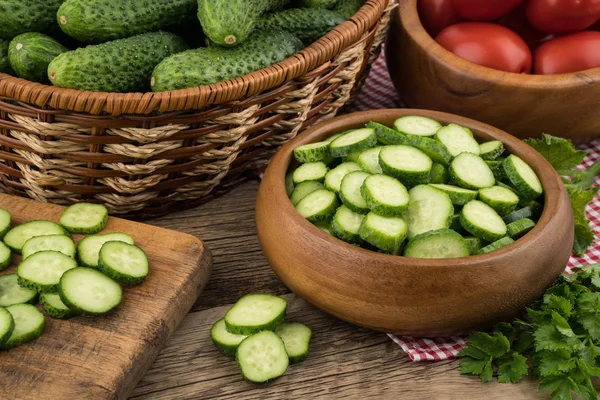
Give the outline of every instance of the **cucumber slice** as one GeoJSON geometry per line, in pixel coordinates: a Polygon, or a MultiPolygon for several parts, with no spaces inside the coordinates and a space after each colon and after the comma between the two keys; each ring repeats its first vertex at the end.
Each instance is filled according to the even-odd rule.
{"type": "Polygon", "coordinates": [[[296,161],[303,163],[322,161],[329,157],[329,142],[317,142],[314,143],[303,145],[295,148],[293,151],[296,161]]]}
{"type": "Polygon", "coordinates": [[[325,189],[319,189],[306,196],[297,204],[296,208],[299,213],[308,220],[312,222],[316,222],[330,219],[335,212],[338,206],[338,201],[335,193],[325,189]]]}
{"type": "Polygon", "coordinates": [[[149,274],[149,263],[145,252],[137,246],[118,241],[109,241],[104,244],[99,253],[99,268],[105,275],[122,284],[130,286],[134,286],[143,282],[149,274]]]}
{"type": "Polygon", "coordinates": [[[512,190],[498,186],[493,186],[493,187],[481,189],[479,191],[479,199],[491,207],[502,216],[506,215],[515,210],[519,202],[519,198],[512,190]]]}
{"type": "Polygon", "coordinates": [[[499,249],[509,244],[514,242],[514,240],[508,237],[504,237],[486,246],[481,249],[480,250],[478,254],[483,254],[491,252],[499,249]]]}
{"type": "Polygon", "coordinates": [[[58,319],[68,319],[73,317],[77,315],[77,312],[71,309],[64,304],[60,298],[59,294],[51,293],[44,293],[40,295],[40,303],[43,307],[47,314],[52,317],[58,319]]]}
{"type": "Polygon", "coordinates": [[[54,222],[40,220],[38,221],[32,221],[17,226],[11,229],[4,237],[4,243],[14,251],[20,253],[25,242],[31,238],[36,236],[53,235],[63,235],[68,232],[62,227],[54,222]]]}
{"type": "Polygon", "coordinates": [[[382,174],[383,172],[379,163],[379,154],[382,147],[378,146],[364,151],[359,154],[357,161],[362,170],[368,173],[373,174],[382,174]]]}
{"type": "Polygon", "coordinates": [[[452,217],[451,223],[450,225],[450,229],[455,231],[459,233],[464,230],[463,229],[462,226],[460,222],[460,213],[455,213],[452,217]]]}
{"type": "Polygon", "coordinates": [[[18,283],[18,278],[17,274],[9,274],[0,276],[0,307],[6,307],[14,304],[35,303],[38,297],[38,292],[32,289],[21,287],[18,283]]]}
{"type": "Polygon", "coordinates": [[[291,322],[284,322],[279,325],[275,331],[276,334],[283,340],[286,352],[288,355],[290,363],[295,363],[303,361],[307,358],[309,351],[309,344],[311,339],[312,333],[311,329],[304,324],[291,322]]]}
{"type": "Polygon", "coordinates": [[[359,230],[362,222],[365,216],[354,212],[344,205],[342,205],[337,210],[333,218],[331,225],[331,230],[335,236],[349,243],[356,243],[360,241],[359,230]]]}
{"type": "Polygon", "coordinates": [[[314,223],[315,226],[324,232],[332,236],[334,236],[333,232],[331,228],[331,225],[329,221],[318,221],[314,223]]]}
{"type": "Polygon", "coordinates": [[[502,142],[498,140],[493,140],[495,141],[490,141],[483,143],[479,145],[480,149],[480,156],[485,160],[495,160],[502,155],[504,151],[504,147],[502,142]]]}
{"type": "Polygon", "coordinates": [[[518,195],[518,192],[511,186],[503,182],[499,181],[497,181],[496,184],[496,186],[502,187],[506,189],[510,190],[516,194],[518,195]]]}
{"type": "Polygon", "coordinates": [[[124,233],[114,232],[116,233],[100,234],[85,237],[77,244],[77,257],[80,264],[85,267],[94,268],[98,268],[99,253],[104,243],[111,241],[119,241],[134,245],[134,239],[130,236],[124,233]]]}
{"type": "Polygon", "coordinates": [[[486,160],[485,162],[491,170],[496,180],[499,181],[506,178],[505,171],[504,173],[503,161],[497,160],[486,160]]]}
{"type": "Polygon", "coordinates": [[[531,207],[527,206],[516,210],[503,217],[504,222],[508,224],[525,218],[535,218],[531,207]]]}
{"type": "Polygon", "coordinates": [[[452,156],[455,157],[464,152],[476,155],[480,155],[480,148],[478,143],[473,137],[473,135],[470,129],[454,124],[450,124],[438,130],[435,136],[438,141],[445,145],[452,156]]]}
{"type": "Polygon", "coordinates": [[[442,126],[439,122],[427,117],[417,116],[406,116],[397,119],[394,123],[394,128],[401,133],[409,135],[424,136],[434,136],[436,133],[442,126]]]}
{"type": "Polygon", "coordinates": [[[293,174],[293,172],[288,172],[285,177],[285,187],[286,193],[288,197],[290,196],[294,189],[293,174]]]}
{"type": "Polygon", "coordinates": [[[405,249],[404,256],[414,258],[453,258],[466,257],[470,255],[468,246],[462,236],[456,232],[450,229],[440,229],[423,233],[412,238],[408,243],[405,249]]]}
{"type": "Polygon", "coordinates": [[[449,165],[452,159],[452,155],[449,152],[445,145],[436,140],[425,137],[413,136],[409,137],[410,145],[419,149],[432,159],[433,162],[441,164],[445,166],[449,165]]]}
{"type": "Polygon", "coordinates": [[[63,213],[59,221],[60,224],[68,231],[72,233],[93,234],[97,233],[104,229],[105,226],[108,221],[108,211],[104,205],[87,203],[78,203],[68,207],[63,213]]]}
{"type": "Polygon", "coordinates": [[[388,145],[409,145],[410,141],[408,137],[394,129],[392,129],[384,125],[372,121],[367,124],[367,127],[372,129],[375,131],[377,138],[379,142],[388,145]]]}
{"type": "Polygon", "coordinates": [[[495,210],[488,205],[478,200],[473,200],[464,206],[461,213],[461,223],[464,229],[473,235],[485,241],[492,242],[497,240],[505,236],[507,232],[507,228],[505,223],[495,210]]]}
{"type": "Polygon", "coordinates": [[[69,270],[77,267],[76,261],[72,258],[56,251],[41,251],[31,255],[20,263],[17,269],[18,281],[20,286],[36,290],[41,293],[51,292],[52,293],[56,292],[58,284],[63,274],[69,270]]]}
{"type": "Polygon", "coordinates": [[[268,331],[264,331],[248,337],[242,341],[238,347],[236,354],[236,358],[243,377],[247,380],[254,383],[262,383],[270,381],[283,375],[286,371],[289,365],[289,358],[286,352],[284,343],[280,337],[273,332],[268,331]]]}
{"type": "Polygon", "coordinates": [[[400,253],[403,244],[407,236],[408,228],[404,219],[397,217],[385,217],[378,215],[371,211],[364,219],[360,227],[359,232],[360,237],[366,242],[376,247],[383,252],[390,254],[396,255],[400,253]]]}
{"type": "Polygon", "coordinates": [[[249,294],[240,298],[224,316],[227,329],[230,333],[245,335],[252,335],[265,330],[273,330],[284,320],[287,307],[287,301],[280,297],[267,294],[249,294]]]}
{"type": "MultiPolygon", "coordinates": [[[[538,219],[541,215],[543,211],[543,205],[538,202],[534,200],[530,200],[523,203],[525,207],[529,207],[531,210],[532,216],[534,219],[538,219]]],[[[524,201],[522,200],[521,200],[520,204],[524,201]]],[[[523,207],[518,207],[521,208],[523,207]]]]}
{"type": "Polygon", "coordinates": [[[479,189],[494,186],[496,180],[490,168],[481,157],[467,152],[468,153],[462,153],[455,157],[450,166],[451,181],[461,187],[468,189],[479,189]]]}
{"type": "Polygon", "coordinates": [[[408,208],[405,214],[405,218],[408,225],[408,238],[410,239],[421,233],[446,228],[450,226],[454,212],[454,208],[450,198],[446,193],[436,188],[429,185],[419,185],[409,191],[410,200],[408,208]]]}
{"type": "Polygon", "coordinates": [[[332,157],[343,157],[353,153],[361,152],[376,145],[377,141],[377,137],[374,130],[370,128],[363,128],[348,132],[329,143],[329,150],[332,157]]]}
{"type": "Polygon", "coordinates": [[[217,348],[224,354],[228,356],[235,356],[238,347],[241,342],[249,336],[244,335],[240,335],[229,333],[226,328],[225,319],[220,319],[213,325],[211,329],[210,334],[211,339],[217,348]]]}
{"type": "Polygon", "coordinates": [[[15,325],[14,320],[11,313],[4,307],[0,307],[0,346],[2,346],[10,337],[14,329],[15,325]]]}
{"type": "Polygon", "coordinates": [[[471,236],[467,237],[464,237],[465,243],[466,243],[469,250],[470,255],[474,255],[479,254],[479,252],[482,246],[482,242],[479,238],[471,236]]]}
{"type": "Polygon", "coordinates": [[[76,252],[75,245],[72,239],[65,235],[48,235],[46,236],[36,236],[26,241],[22,249],[22,256],[24,259],[37,252],[51,250],[60,252],[70,257],[74,258],[76,252]]]}
{"type": "Polygon", "coordinates": [[[535,199],[543,193],[543,189],[540,181],[536,174],[530,166],[521,159],[514,155],[510,155],[504,160],[503,164],[506,175],[518,192],[528,199],[535,199]]]}
{"type": "Polygon", "coordinates": [[[431,171],[431,175],[430,182],[434,184],[445,184],[449,182],[450,177],[448,169],[444,166],[438,163],[433,163],[431,171]]]}
{"type": "Polygon", "coordinates": [[[62,302],[69,308],[78,313],[94,315],[105,314],[120,304],[122,297],[122,289],[120,285],[99,271],[92,268],[79,267],[66,271],[61,278],[58,287],[58,293],[62,302]]]}
{"type": "Polygon", "coordinates": [[[299,202],[301,200],[309,194],[317,190],[325,188],[323,184],[319,182],[315,181],[305,181],[296,186],[291,195],[290,200],[295,207],[299,202]]]}
{"type": "Polygon", "coordinates": [[[444,184],[430,184],[430,186],[434,187],[441,190],[447,194],[454,205],[463,205],[467,203],[472,200],[476,199],[478,195],[477,191],[462,188],[457,186],[444,184]]]}
{"type": "Polygon", "coordinates": [[[12,218],[10,212],[4,209],[0,209],[0,240],[3,239],[6,234],[10,229],[11,224],[11,220],[12,218]]]}
{"type": "Polygon", "coordinates": [[[359,155],[363,152],[357,152],[349,154],[347,156],[343,157],[344,162],[353,162],[358,163],[358,159],[359,155]]]}
{"type": "Polygon", "coordinates": [[[407,190],[405,186],[397,180],[391,177],[382,174],[368,176],[365,180],[360,190],[362,197],[369,209],[379,215],[386,216],[402,216],[408,207],[410,198],[407,190]]]}
{"type": "Polygon", "coordinates": [[[362,171],[355,171],[346,175],[342,181],[339,194],[343,204],[353,211],[361,214],[365,214],[369,212],[368,206],[361,194],[361,188],[365,180],[371,175],[362,171]]]}
{"type": "Polygon", "coordinates": [[[510,238],[516,240],[522,237],[530,231],[535,227],[535,222],[528,218],[522,218],[507,225],[507,231],[510,238]]]}
{"type": "Polygon", "coordinates": [[[0,271],[2,271],[6,269],[11,265],[12,259],[12,252],[10,248],[4,244],[5,243],[0,242],[0,271]]]}
{"type": "Polygon", "coordinates": [[[14,329],[7,341],[0,345],[0,349],[8,349],[13,348],[37,338],[43,333],[45,325],[45,319],[43,315],[35,306],[28,304],[17,304],[6,307],[6,310],[9,311],[13,318],[14,322],[14,329]]]}
{"type": "Polygon", "coordinates": [[[328,172],[325,178],[325,186],[328,190],[333,191],[337,193],[340,191],[341,183],[344,177],[351,172],[357,171],[361,171],[360,165],[354,162],[344,162],[328,172]]]}
{"type": "Polygon", "coordinates": [[[345,133],[337,133],[339,134],[335,134],[324,140],[323,141],[323,142],[328,143],[330,143],[336,139],[342,136],[345,133]]]}
{"type": "Polygon", "coordinates": [[[306,181],[317,181],[322,182],[327,174],[328,170],[327,166],[322,162],[313,162],[300,165],[293,173],[293,181],[295,185],[299,184],[306,181]]]}
{"type": "Polygon", "coordinates": [[[413,147],[401,145],[384,146],[380,151],[379,160],[380,164],[384,173],[400,180],[406,187],[413,187],[423,183],[428,183],[431,177],[432,159],[420,150],[413,147]]]}

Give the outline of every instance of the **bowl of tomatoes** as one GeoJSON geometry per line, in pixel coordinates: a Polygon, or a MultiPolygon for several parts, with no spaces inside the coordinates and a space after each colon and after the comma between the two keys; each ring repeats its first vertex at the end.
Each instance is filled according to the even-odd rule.
{"type": "Polygon", "coordinates": [[[600,0],[401,0],[394,16],[386,47],[386,54],[389,72],[402,99],[409,107],[430,109],[458,114],[491,124],[522,138],[538,136],[542,133],[565,137],[577,142],[600,137],[600,12],[600,0]]]}

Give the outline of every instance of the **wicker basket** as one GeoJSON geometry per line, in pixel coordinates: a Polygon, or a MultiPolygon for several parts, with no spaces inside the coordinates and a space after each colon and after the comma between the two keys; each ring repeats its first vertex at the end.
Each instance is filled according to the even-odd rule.
{"type": "Polygon", "coordinates": [[[51,87],[0,74],[0,190],[42,201],[63,204],[85,201],[104,203],[112,214],[123,214],[144,218],[158,215],[207,201],[227,191],[246,178],[245,172],[263,167],[278,148],[306,127],[333,116],[350,100],[379,51],[388,28],[389,16],[394,3],[387,0],[369,0],[351,20],[340,25],[318,41],[295,55],[273,66],[230,81],[190,89],[159,93],[137,93],[121,94],[88,92],[51,87]]]}

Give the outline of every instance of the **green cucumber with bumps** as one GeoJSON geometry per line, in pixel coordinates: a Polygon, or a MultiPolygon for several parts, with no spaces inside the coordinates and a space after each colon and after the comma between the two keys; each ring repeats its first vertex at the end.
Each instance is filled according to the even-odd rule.
{"type": "Polygon", "coordinates": [[[377,139],[380,143],[388,145],[410,145],[410,141],[407,136],[400,132],[394,129],[388,127],[382,124],[376,122],[370,121],[366,126],[366,127],[374,130],[376,134],[377,139]]]}
{"type": "Polygon", "coordinates": [[[293,152],[294,153],[294,157],[298,162],[303,163],[321,161],[326,160],[329,156],[329,142],[317,142],[296,147],[293,152]]]}
{"type": "Polygon", "coordinates": [[[431,171],[431,175],[430,182],[433,184],[445,184],[449,182],[450,176],[448,169],[444,165],[437,163],[433,163],[431,171]]]}
{"type": "Polygon", "coordinates": [[[431,184],[431,186],[443,191],[448,194],[451,200],[454,205],[463,205],[467,203],[472,200],[476,199],[478,195],[477,191],[462,188],[457,186],[445,184],[431,184]]]}
{"type": "Polygon", "coordinates": [[[6,307],[15,304],[20,304],[27,303],[36,304],[38,297],[38,292],[35,290],[22,287],[18,284],[18,278],[17,274],[8,274],[0,276],[0,307],[6,307]]]}
{"type": "Polygon", "coordinates": [[[16,75],[21,78],[36,82],[45,83],[49,83],[47,69],[51,61],[59,55],[70,50],[51,37],[42,33],[30,32],[16,36],[10,43],[8,53],[10,64],[16,75]]]}
{"type": "Polygon", "coordinates": [[[507,235],[507,227],[503,220],[492,207],[481,201],[477,200],[472,200],[464,206],[461,212],[461,224],[465,230],[472,235],[489,242],[495,241],[507,235]]]}
{"type": "Polygon", "coordinates": [[[239,345],[243,340],[247,338],[247,335],[243,335],[233,334],[227,331],[226,325],[224,319],[220,319],[213,325],[211,329],[210,334],[211,339],[217,348],[224,354],[228,356],[235,356],[237,349],[239,345]]]}
{"type": "Polygon", "coordinates": [[[339,0],[333,9],[333,10],[337,12],[345,18],[349,19],[357,13],[364,4],[366,2],[363,0],[339,0]]]}
{"type": "Polygon", "coordinates": [[[362,197],[365,201],[369,209],[379,215],[392,217],[397,216],[402,216],[408,207],[409,201],[409,195],[405,186],[397,180],[391,177],[380,174],[368,176],[365,180],[360,190],[362,197]]]}
{"type": "Polygon", "coordinates": [[[339,0],[297,0],[295,5],[302,8],[313,8],[328,9],[332,8],[337,4],[339,0]]]}
{"type": "Polygon", "coordinates": [[[350,131],[332,141],[329,145],[331,157],[340,157],[347,156],[353,153],[358,153],[375,146],[377,139],[375,131],[370,128],[363,128],[350,131]]]}
{"type": "Polygon", "coordinates": [[[532,200],[540,196],[543,192],[543,187],[536,173],[527,163],[517,156],[513,155],[509,155],[503,162],[503,165],[506,175],[514,187],[524,198],[532,200]]]}
{"type": "Polygon", "coordinates": [[[296,36],[306,44],[310,44],[323,36],[336,26],[344,22],[346,19],[335,11],[325,9],[303,8],[293,8],[279,11],[265,15],[257,22],[261,30],[284,30],[296,36]]]}
{"type": "Polygon", "coordinates": [[[267,294],[249,294],[240,298],[227,312],[224,318],[226,326],[228,332],[241,335],[252,335],[262,331],[268,330],[273,331],[285,318],[287,307],[287,301],[280,297],[267,294]]]}
{"type": "Polygon", "coordinates": [[[412,238],[405,247],[404,256],[415,258],[455,258],[466,257],[470,255],[468,246],[462,236],[453,230],[449,229],[442,229],[431,231],[420,234],[412,238]]]}
{"type": "Polygon", "coordinates": [[[336,237],[349,243],[356,243],[360,242],[359,230],[365,216],[365,215],[357,213],[353,211],[344,205],[342,205],[337,210],[333,218],[331,225],[331,230],[336,237]]]}
{"type": "Polygon", "coordinates": [[[48,315],[54,318],[59,319],[69,319],[79,314],[74,310],[65,305],[58,294],[54,293],[44,293],[40,295],[40,303],[48,315]]]}
{"type": "Polygon", "coordinates": [[[474,255],[479,254],[479,252],[482,246],[482,242],[479,238],[472,236],[467,236],[469,237],[464,237],[465,243],[466,243],[469,250],[470,255],[474,255]]]}
{"type": "Polygon", "coordinates": [[[340,191],[342,181],[345,176],[350,173],[356,171],[361,171],[360,165],[354,162],[345,162],[328,171],[326,175],[324,181],[325,187],[329,190],[333,191],[337,193],[340,191]]]}
{"type": "Polygon", "coordinates": [[[45,326],[45,319],[43,314],[34,306],[30,304],[17,304],[6,307],[6,310],[9,311],[13,318],[14,322],[14,328],[10,336],[5,342],[0,345],[0,349],[10,349],[38,338],[43,333],[45,326]]]}
{"type": "Polygon", "coordinates": [[[359,234],[362,240],[374,246],[382,252],[389,254],[398,255],[408,234],[408,229],[406,221],[402,218],[398,217],[386,217],[378,215],[371,211],[363,220],[359,230],[359,234]]]}
{"type": "Polygon", "coordinates": [[[305,197],[309,194],[317,190],[325,188],[322,183],[315,181],[304,181],[297,185],[292,192],[290,196],[290,200],[295,207],[304,197],[305,197]]]}
{"type": "Polygon", "coordinates": [[[0,39],[0,73],[5,73],[11,75],[15,75],[15,73],[12,69],[10,63],[8,55],[10,40],[0,39]]]}
{"type": "Polygon", "coordinates": [[[514,240],[509,237],[504,237],[484,247],[479,250],[478,254],[485,254],[499,249],[505,246],[514,242],[514,240]]]}
{"type": "Polygon", "coordinates": [[[10,337],[13,331],[15,326],[14,319],[11,313],[4,307],[0,307],[0,346],[4,344],[10,337]]]}
{"type": "Polygon", "coordinates": [[[535,227],[535,222],[528,218],[522,218],[507,225],[508,236],[514,240],[516,240],[520,238],[526,234],[530,231],[535,227]]]}
{"type": "Polygon", "coordinates": [[[336,211],[339,204],[335,193],[325,189],[319,189],[305,196],[296,206],[297,211],[306,219],[312,222],[324,221],[330,219],[336,211]]]}
{"type": "Polygon", "coordinates": [[[57,11],[64,0],[0,0],[0,15],[2,22],[0,25],[0,38],[7,39],[11,39],[20,34],[28,32],[38,32],[51,33],[57,31],[56,16],[57,11]]]}
{"type": "Polygon", "coordinates": [[[41,293],[55,293],[62,275],[67,271],[77,267],[76,261],[72,258],[60,252],[47,250],[34,253],[20,263],[17,269],[18,281],[19,285],[23,287],[33,289],[41,293]]]}

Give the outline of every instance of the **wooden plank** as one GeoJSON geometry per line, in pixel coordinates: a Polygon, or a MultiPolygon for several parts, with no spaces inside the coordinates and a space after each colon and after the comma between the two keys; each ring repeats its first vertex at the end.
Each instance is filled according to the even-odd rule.
{"type": "MultiPolygon", "coordinates": [[[[0,353],[0,399],[122,399],[126,398],[152,363],[159,351],[190,309],[208,280],[211,270],[211,254],[201,241],[190,235],[112,217],[103,232],[125,232],[133,236],[136,242],[148,254],[151,270],[150,275],[142,285],[125,290],[122,303],[108,315],[93,317],[79,317],[65,321],[47,317],[45,333],[36,340],[14,349],[0,353]]],[[[58,220],[64,208],[0,194],[0,207],[11,211],[15,224],[37,219],[58,220]]],[[[13,266],[2,274],[16,272],[13,266]]]]}

